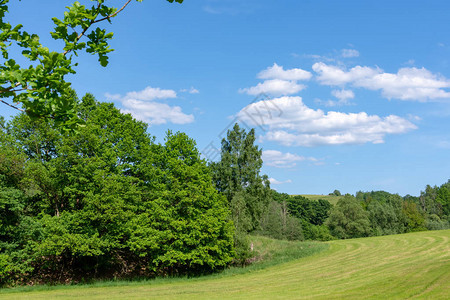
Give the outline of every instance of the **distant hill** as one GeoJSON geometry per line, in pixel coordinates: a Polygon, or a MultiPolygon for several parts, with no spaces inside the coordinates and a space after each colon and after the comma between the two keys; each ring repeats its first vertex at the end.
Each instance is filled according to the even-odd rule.
{"type": "MultiPolygon", "coordinates": [[[[339,199],[343,198],[343,196],[327,195],[306,194],[301,194],[300,196],[302,196],[308,199],[313,200],[317,200],[321,199],[328,200],[331,204],[335,205],[338,201],[339,199]]],[[[294,195],[293,195],[291,196],[296,196],[294,195]]]]}

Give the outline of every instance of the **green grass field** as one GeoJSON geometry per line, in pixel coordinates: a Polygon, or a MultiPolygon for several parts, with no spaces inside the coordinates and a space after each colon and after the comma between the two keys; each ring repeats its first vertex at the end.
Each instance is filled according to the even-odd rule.
{"type": "Polygon", "coordinates": [[[307,194],[303,194],[299,195],[311,200],[317,200],[321,199],[328,200],[331,204],[335,205],[338,201],[340,199],[344,197],[344,196],[326,195],[307,194]]]}
{"type": "MultiPolygon", "coordinates": [[[[55,289],[43,290],[31,289],[25,292],[18,290],[3,290],[0,294],[0,298],[9,299],[161,299],[298,299],[329,299],[450,299],[450,230],[433,231],[387,236],[327,242],[329,248],[320,252],[313,250],[316,254],[261,269],[250,268],[241,272],[230,272],[217,276],[210,276],[192,279],[165,280],[131,283],[117,283],[116,285],[59,287],[55,289]]],[[[284,246],[292,250],[297,247],[316,249],[314,244],[290,244],[285,242],[284,246]]],[[[256,242],[269,243],[272,250],[275,244],[263,239],[256,242]]],[[[296,248],[299,252],[305,249],[296,248]]]]}

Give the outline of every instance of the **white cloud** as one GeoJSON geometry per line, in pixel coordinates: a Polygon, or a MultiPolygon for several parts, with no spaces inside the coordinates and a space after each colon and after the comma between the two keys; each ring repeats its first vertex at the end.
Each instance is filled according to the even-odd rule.
{"type": "Polygon", "coordinates": [[[272,178],[269,178],[270,183],[274,185],[278,185],[286,183],[292,183],[292,180],[289,179],[285,181],[279,181],[274,178],[270,177],[272,178]]]}
{"type": "Polygon", "coordinates": [[[383,96],[389,99],[392,99],[424,101],[441,98],[450,98],[450,92],[443,89],[450,88],[450,80],[438,75],[432,73],[423,67],[422,69],[412,67],[399,69],[397,73],[387,73],[378,68],[373,68],[362,66],[356,66],[347,71],[337,66],[327,65],[322,62],[314,64],[312,68],[318,74],[317,79],[321,84],[333,86],[343,86],[347,84],[357,87],[365,88],[371,90],[380,90],[383,96]]]}
{"type": "Polygon", "coordinates": [[[262,152],[262,158],[264,162],[267,166],[271,166],[279,168],[290,168],[296,166],[296,162],[305,161],[305,160],[310,161],[317,162],[318,160],[313,157],[307,157],[296,155],[298,154],[285,153],[275,150],[266,150],[262,152]]]}
{"type": "Polygon", "coordinates": [[[371,78],[377,74],[381,73],[381,70],[368,67],[357,66],[353,68],[348,71],[346,71],[337,66],[328,65],[322,62],[317,63],[313,64],[312,68],[315,72],[319,74],[317,78],[320,83],[327,85],[335,86],[344,85],[350,83],[356,82],[365,78],[371,78]]]}
{"type": "Polygon", "coordinates": [[[353,99],[355,96],[353,91],[352,90],[348,90],[343,89],[339,90],[334,90],[330,93],[337,98],[342,101],[346,101],[349,99],[353,99]]]}
{"type": "Polygon", "coordinates": [[[250,95],[258,95],[263,93],[275,96],[288,95],[295,94],[306,88],[306,86],[297,82],[300,80],[308,80],[313,76],[310,72],[297,68],[285,70],[282,66],[280,66],[275,63],[272,66],[258,73],[257,77],[260,79],[264,79],[264,81],[252,87],[239,89],[239,93],[246,93],[250,95]]]}
{"type": "Polygon", "coordinates": [[[149,86],[144,89],[145,90],[139,91],[135,91],[129,92],[125,95],[124,99],[146,100],[149,101],[149,100],[160,99],[176,98],[177,96],[176,92],[173,90],[165,90],[158,88],[153,88],[149,86]]]}
{"type": "Polygon", "coordinates": [[[194,121],[194,116],[191,114],[186,114],[182,112],[182,108],[178,106],[171,106],[167,104],[154,101],[156,99],[176,98],[176,92],[172,90],[165,90],[158,88],[147,87],[141,91],[135,91],[129,92],[124,96],[117,94],[112,95],[107,93],[105,95],[108,99],[121,102],[124,109],[120,110],[124,113],[130,113],[135,118],[153,125],[159,125],[169,122],[177,124],[186,124],[194,121]]]}
{"type": "Polygon", "coordinates": [[[295,81],[291,81],[278,79],[272,79],[270,80],[266,80],[262,83],[257,84],[256,86],[245,88],[239,90],[240,93],[246,93],[250,95],[258,95],[262,93],[265,93],[277,96],[294,94],[304,89],[306,86],[299,84],[295,81]]]}
{"type": "Polygon", "coordinates": [[[183,124],[192,123],[194,120],[194,116],[191,114],[188,115],[183,113],[181,107],[177,106],[170,106],[166,104],[162,103],[154,102],[147,102],[133,99],[129,99],[122,102],[123,106],[126,108],[121,111],[124,113],[128,113],[132,114],[134,118],[148,123],[153,125],[157,125],[164,124],[170,122],[176,124],[183,124]]]}
{"type": "Polygon", "coordinates": [[[355,95],[354,94],[352,90],[347,90],[343,89],[341,90],[333,90],[331,93],[333,96],[339,99],[338,101],[329,100],[325,101],[319,99],[315,99],[315,102],[319,104],[323,105],[327,107],[333,107],[338,106],[349,105],[353,104],[348,101],[349,99],[353,99],[355,95]]]}
{"type": "Polygon", "coordinates": [[[354,49],[342,49],[341,53],[342,57],[346,58],[359,57],[359,55],[360,55],[358,51],[354,49]]]}
{"type": "Polygon", "coordinates": [[[275,62],[274,65],[260,72],[257,77],[260,79],[277,79],[291,81],[304,80],[308,80],[313,76],[310,72],[297,68],[289,69],[284,71],[283,67],[278,65],[275,62]]]}
{"type": "Polygon", "coordinates": [[[433,74],[424,68],[419,69],[413,67],[411,68],[400,68],[397,74],[387,73],[378,74],[372,78],[366,78],[356,83],[359,86],[374,90],[381,90],[384,97],[391,99],[394,98],[404,100],[414,100],[425,101],[430,99],[443,98],[450,98],[450,93],[442,89],[450,87],[450,81],[445,78],[433,74]]]}
{"type": "Polygon", "coordinates": [[[181,89],[180,92],[187,92],[191,94],[198,94],[199,92],[199,90],[193,87],[189,88],[191,89],[181,89]]]}
{"type": "Polygon", "coordinates": [[[355,113],[344,113],[331,111],[327,113],[319,109],[315,110],[308,107],[304,104],[301,97],[283,97],[274,99],[256,102],[249,105],[238,113],[238,117],[243,121],[254,126],[258,126],[255,120],[263,120],[269,129],[263,138],[265,140],[274,141],[287,146],[304,146],[309,147],[313,146],[326,145],[360,144],[367,143],[384,143],[384,137],[388,134],[401,134],[417,128],[414,124],[407,120],[398,116],[392,115],[384,117],[380,117],[376,115],[369,115],[365,112],[355,113]],[[275,107],[281,111],[281,114],[274,115],[267,107],[275,107]]]}
{"type": "Polygon", "coordinates": [[[416,115],[408,114],[408,116],[407,116],[409,120],[414,121],[416,121],[417,122],[422,120],[422,118],[416,115]]]}
{"type": "Polygon", "coordinates": [[[305,58],[312,59],[312,60],[320,62],[326,61],[329,62],[335,62],[336,60],[337,59],[327,56],[320,55],[314,54],[306,54],[302,56],[305,58]]]}

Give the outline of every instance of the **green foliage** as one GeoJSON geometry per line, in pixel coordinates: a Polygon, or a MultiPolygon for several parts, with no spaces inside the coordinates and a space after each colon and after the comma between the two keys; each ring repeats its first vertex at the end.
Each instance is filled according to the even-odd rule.
{"type": "Polygon", "coordinates": [[[221,155],[221,160],[218,162],[212,162],[210,165],[213,175],[213,180],[218,190],[226,196],[230,204],[234,196],[238,193],[244,193],[239,196],[245,203],[245,209],[241,210],[251,219],[249,231],[254,230],[258,227],[262,216],[270,200],[270,185],[266,175],[261,176],[260,171],[263,162],[261,156],[263,151],[256,145],[254,145],[256,139],[254,129],[251,129],[248,133],[236,123],[232,130],[228,130],[227,137],[222,140],[221,155]]]}
{"type": "Polygon", "coordinates": [[[281,204],[275,201],[271,201],[269,205],[267,210],[263,216],[261,222],[261,229],[257,232],[262,235],[263,235],[277,239],[296,240],[303,240],[303,235],[302,228],[300,220],[290,215],[287,208],[286,202],[281,203],[281,204]]]}
{"type": "MultiPolygon", "coordinates": [[[[22,30],[22,24],[12,25],[4,19],[8,11],[9,0],[0,0],[0,48],[4,61],[0,68],[0,99],[2,103],[21,110],[15,106],[20,103],[25,112],[34,119],[43,117],[53,119],[57,125],[64,125],[62,129],[77,129],[81,122],[77,116],[76,103],[70,95],[70,82],[66,81],[67,75],[76,73],[77,63],[73,55],[78,56],[78,52],[84,50],[88,53],[98,55],[98,59],[101,66],[106,67],[108,63],[108,53],[112,51],[108,43],[114,34],[98,27],[94,28],[95,24],[105,21],[109,22],[128,5],[129,1],[120,9],[108,5],[109,1],[105,0],[91,0],[92,5],[83,5],[77,1],[68,7],[61,19],[51,18],[56,27],[50,34],[52,38],[63,43],[63,47],[58,51],[53,51],[41,44],[39,36],[22,30]],[[15,47],[21,49],[21,53],[31,65],[24,67],[18,65],[14,59],[10,58],[11,53],[10,49],[15,47]],[[82,41],[83,36],[87,38],[87,42],[82,41]]],[[[175,0],[180,4],[184,0],[175,0]]]]}
{"type": "Polygon", "coordinates": [[[306,221],[314,225],[322,225],[329,216],[329,212],[332,206],[330,202],[326,200],[322,199],[316,200],[310,200],[304,197],[298,195],[287,198],[287,203],[290,213],[296,217],[306,221]]]}
{"type": "Polygon", "coordinates": [[[301,220],[301,224],[303,232],[304,238],[306,240],[323,241],[327,241],[334,240],[335,238],[330,232],[329,228],[324,224],[320,225],[315,225],[310,223],[305,220],[301,220]]]}
{"type": "Polygon", "coordinates": [[[287,207],[287,211],[292,220],[296,219],[298,224],[297,227],[302,229],[302,238],[309,240],[318,240],[323,241],[332,240],[333,238],[328,229],[324,224],[329,215],[332,205],[328,200],[322,199],[312,200],[299,195],[291,196],[284,193],[279,193],[273,190],[272,191],[272,198],[277,202],[287,207]]]}
{"type": "Polygon", "coordinates": [[[371,225],[373,235],[386,235],[391,234],[404,233],[406,229],[405,226],[406,217],[403,213],[402,208],[403,199],[397,194],[392,194],[382,191],[373,191],[369,193],[357,192],[356,198],[361,201],[369,214],[369,218],[371,225]]]}
{"type": "Polygon", "coordinates": [[[412,202],[407,201],[403,201],[403,213],[406,217],[406,227],[408,232],[410,232],[426,230],[425,225],[425,220],[421,213],[419,211],[416,204],[412,202]]]}
{"type": "Polygon", "coordinates": [[[329,218],[326,223],[329,228],[334,237],[346,239],[351,238],[364,237],[369,236],[371,232],[368,214],[361,205],[360,202],[350,195],[346,195],[345,197],[339,200],[336,206],[332,208],[329,218]]]}
{"type": "Polygon", "coordinates": [[[146,133],[147,125],[123,114],[111,104],[98,102],[89,94],[82,98],[77,114],[86,122],[76,135],[58,135],[56,126],[43,126],[43,120],[33,120],[25,114],[16,117],[4,130],[0,143],[7,146],[0,149],[0,174],[0,246],[1,264],[6,265],[0,279],[5,283],[19,279],[52,282],[66,280],[78,281],[83,278],[194,274],[215,271],[228,265],[234,258],[234,230],[226,198],[218,193],[213,184],[209,168],[200,156],[194,140],[182,133],[168,133],[164,145],[154,144],[154,138],[146,133]],[[14,169],[16,161],[21,162],[18,170],[14,169]],[[15,178],[6,180],[11,173],[15,178]]]}
{"type": "Polygon", "coordinates": [[[432,214],[434,215],[430,215],[426,220],[425,218],[425,227],[429,230],[441,230],[450,228],[450,224],[449,224],[448,220],[443,219],[443,220],[439,218],[439,216],[432,214]]]}
{"type": "Polygon", "coordinates": [[[339,190],[335,190],[331,193],[330,194],[330,195],[339,196],[341,196],[341,192],[339,190]]]}

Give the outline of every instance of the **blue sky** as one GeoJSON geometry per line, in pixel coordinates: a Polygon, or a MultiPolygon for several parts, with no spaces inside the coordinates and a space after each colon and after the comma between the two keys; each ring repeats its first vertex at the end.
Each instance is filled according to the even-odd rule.
{"type": "MultiPolygon", "coordinates": [[[[181,5],[161,0],[145,0],[141,3],[134,2],[107,27],[116,35],[111,45],[116,51],[111,53],[108,68],[100,67],[95,56],[80,54],[78,71],[70,79],[79,96],[91,91],[98,100],[114,102],[121,109],[150,124],[149,132],[162,142],[166,129],[186,132],[197,141],[199,149],[214,157],[213,147],[220,147],[220,134],[238,119],[242,126],[257,127],[258,143],[263,149],[264,166],[262,171],[272,179],[272,188],[292,194],[327,194],[335,189],[352,194],[357,191],[384,190],[395,193],[418,195],[426,184],[443,184],[450,176],[450,1],[347,1],[187,0],[181,5]]],[[[22,23],[27,31],[38,33],[43,43],[56,51],[60,46],[51,39],[49,33],[53,26],[50,17],[61,16],[64,9],[71,1],[24,0],[11,2],[8,18],[12,23],[22,23]]],[[[16,112],[2,106],[2,115],[9,117],[16,112]]]]}

